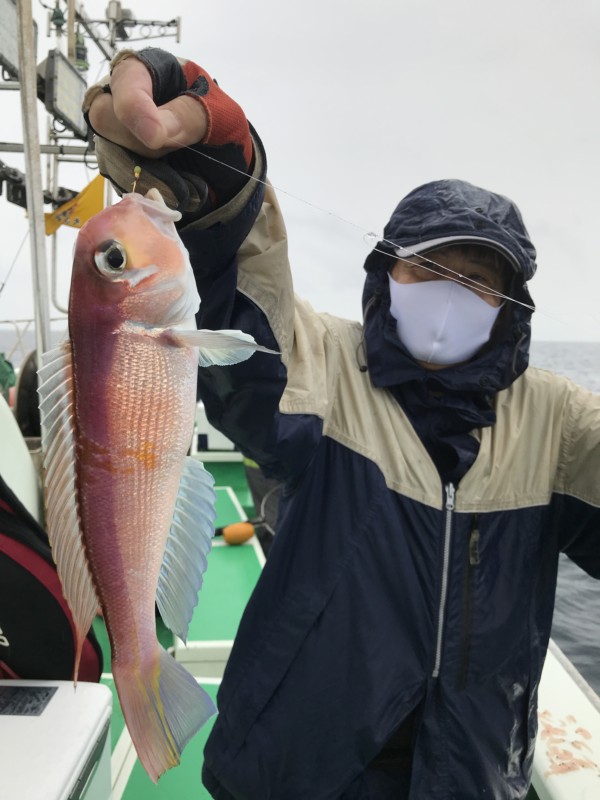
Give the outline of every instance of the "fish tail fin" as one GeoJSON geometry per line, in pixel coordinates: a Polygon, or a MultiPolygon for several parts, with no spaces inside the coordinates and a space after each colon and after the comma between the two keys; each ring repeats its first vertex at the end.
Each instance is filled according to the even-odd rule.
{"type": "Polygon", "coordinates": [[[159,663],[134,673],[129,669],[113,663],[113,674],[125,720],[140,761],[150,778],[156,783],[161,774],[170,768],[179,764],[182,751],[189,740],[217,711],[211,698],[190,674],[163,649],[159,646],[159,663]]]}

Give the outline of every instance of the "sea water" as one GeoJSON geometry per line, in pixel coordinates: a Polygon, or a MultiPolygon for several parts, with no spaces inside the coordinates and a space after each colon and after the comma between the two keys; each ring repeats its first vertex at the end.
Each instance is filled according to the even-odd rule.
{"type": "MultiPolygon", "coordinates": [[[[600,581],[592,578],[565,556],[561,554],[560,559],[556,600],[552,636],[557,643],[596,692],[600,695],[600,581]]],[[[594,392],[600,393],[600,343],[533,342],[530,360],[531,365],[561,373],[594,392]]],[[[600,550],[600,530],[598,530],[597,549],[600,550]]]]}

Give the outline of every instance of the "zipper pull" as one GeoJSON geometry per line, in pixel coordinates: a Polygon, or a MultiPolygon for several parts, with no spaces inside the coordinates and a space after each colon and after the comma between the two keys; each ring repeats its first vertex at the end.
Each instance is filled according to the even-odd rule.
{"type": "Polygon", "coordinates": [[[455,510],[454,509],[455,493],[455,489],[454,484],[450,483],[446,485],[446,502],[445,506],[446,510],[451,511],[455,510]]]}
{"type": "Polygon", "coordinates": [[[480,562],[479,545],[479,531],[474,529],[471,533],[469,545],[469,564],[472,566],[478,565],[480,562]]]}
{"type": "Polygon", "coordinates": [[[480,514],[475,514],[472,519],[469,541],[468,551],[469,559],[469,565],[474,566],[480,564],[479,541],[480,537],[479,526],[480,514]]]}

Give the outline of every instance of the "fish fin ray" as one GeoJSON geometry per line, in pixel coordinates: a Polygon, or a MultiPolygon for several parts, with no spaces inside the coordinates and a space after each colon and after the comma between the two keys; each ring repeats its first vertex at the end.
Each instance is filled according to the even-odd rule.
{"type": "Polygon", "coordinates": [[[238,330],[219,330],[215,331],[206,329],[185,331],[172,329],[170,333],[173,339],[181,345],[200,348],[198,362],[201,367],[216,365],[229,365],[245,361],[257,351],[273,354],[278,354],[277,352],[258,344],[251,335],[238,330]]]}
{"type": "Polygon", "coordinates": [[[175,506],[171,528],[166,544],[157,587],[156,600],[159,611],[166,626],[182,639],[186,639],[188,626],[197,602],[207,564],[206,556],[210,550],[216,516],[215,504],[214,479],[199,461],[188,457],[184,462],[178,497],[175,506]]]}
{"type": "Polygon", "coordinates": [[[74,677],[76,681],[82,647],[99,605],[88,564],[81,536],[76,497],[75,462],[75,444],[72,401],[73,389],[72,367],[70,342],[66,342],[43,356],[43,365],[38,372],[40,381],[38,390],[40,405],[46,515],[46,524],[50,544],[65,598],[72,614],[76,633],[76,649],[74,677]]]}
{"type": "Polygon", "coordinates": [[[113,674],[127,727],[141,763],[151,779],[156,783],[161,774],[179,763],[182,751],[189,740],[216,712],[215,704],[207,693],[183,666],[159,646],[159,668],[151,670],[151,674],[135,674],[113,662],[113,674]]]}

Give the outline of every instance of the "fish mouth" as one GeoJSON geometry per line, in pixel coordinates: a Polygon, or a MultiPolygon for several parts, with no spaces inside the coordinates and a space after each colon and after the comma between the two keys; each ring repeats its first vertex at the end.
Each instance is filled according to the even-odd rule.
{"type": "Polygon", "coordinates": [[[163,206],[170,212],[174,214],[179,212],[172,211],[167,205],[162,195],[157,187],[153,187],[148,190],[144,196],[145,198],[157,203],[163,206]]]}
{"type": "Polygon", "coordinates": [[[123,196],[122,202],[134,203],[140,207],[145,216],[151,221],[161,234],[172,240],[179,240],[179,236],[175,227],[175,223],[182,219],[182,214],[178,211],[170,208],[166,203],[160,192],[157,188],[153,187],[147,191],[145,195],[135,192],[131,192],[123,196]]]}
{"type": "Polygon", "coordinates": [[[149,214],[163,224],[168,223],[174,223],[180,220],[183,216],[180,212],[169,207],[158,189],[154,187],[147,191],[145,195],[139,193],[131,192],[123,196],[123,199],[129,198],[134,202],[141,204],[149,214]]]}
{"type": "Polygon", "coordinates": [[[162,213],[167,217],[174,222],[178,221],[182,218],[182,214],[180,212],[168,207],[158,188],[153,187],[146,192],[144,199],[148,200],[154,204],[156,204],[162,213]]]}

